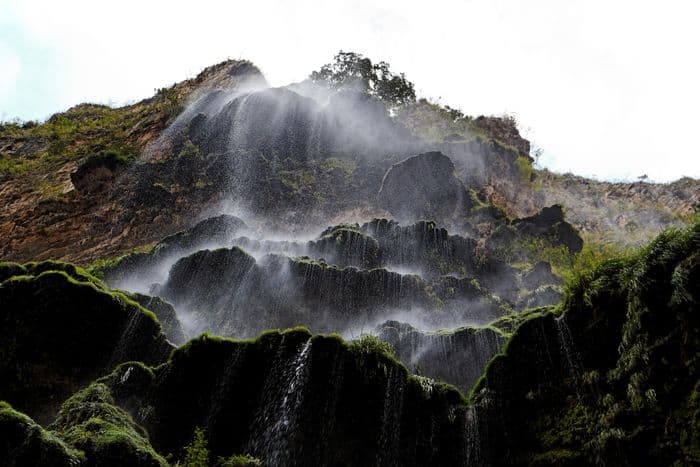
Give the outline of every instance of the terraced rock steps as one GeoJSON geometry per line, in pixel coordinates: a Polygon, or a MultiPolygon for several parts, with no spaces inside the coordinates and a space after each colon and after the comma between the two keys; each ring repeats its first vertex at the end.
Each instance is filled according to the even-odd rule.
{"type": "Polygon", "coordinates": [[[334,335],[313,335],[306,329],[267,332],[252,340],[234,340],[203,335],[164,356],[169,348],[153,315],[122,294],[108,289],[97,279],[66,263],[1,264],[0,306],[3,327],[28,331],[2,339],[0,425],[0,457],[12,464],[79,465],[164,465],[184,460],[197,438],[206,462],[237,462],[300,465],[311,463],[473,465],[586,465],[596,462],[665,465],[698,463],[698,372],[700,281],[700,223],[694,228],[665,233],[637,254],[608,261],[570,283],[564,304],[503,316],[486,329],[426,334],[396,322],[383,325],[382,332],[394,341],[396,351],[426,364],[441,358],[440,341],[450,339],[469,347],[468,336],[482,333],[480,338],[508,339],[505,349],[489,362],[466,400],[456,388],[414,375],[391,355],[388,344],[370,335],[349,344],[334,335]],[[54,398],[25,397],[48,380],[56,386],[42,388],[54,398]],[[31,357],[52,358],[51,375],[31,357]],[[19,411],[43,420],[41,427],[19,411]],[[433,349],[420,353],[425,343],[434,343],[433,349]]]}

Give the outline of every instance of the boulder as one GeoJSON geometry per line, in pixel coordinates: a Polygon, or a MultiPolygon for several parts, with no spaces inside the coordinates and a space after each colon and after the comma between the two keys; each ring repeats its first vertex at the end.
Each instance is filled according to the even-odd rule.
{"type": "Polygon", "coordinates": [[[563,279],[552,272],[552,268],[550,263],[544,261],[540,261],[534,265],[535,266],[522,276],[522,284],[526,289],[533,290],[543,285],[559,285],[563,283],[563,279]]]}
{"type": "Polygon", "coordinates": [[[519,219],[512,220],[512,226],[522,235],[533,237],[541,237],[549,239],[553,244],[565,246],[571,254],[581,251],[583,244],[583,240],[573,226],[564,220],[564,213],[561,205],[556,204],[549,207],[545,207],[537,215],[519,219]]]}
{"type": "Polygon", "coordinates": [[[443,220],[463,212],[470,207],[470,199],[463,185],[455,176],[455,167],[450,158],[439,152],[428,152],[411,157],[391,166],[385,175],[377,197],[378,205],[389,212],[399,220],[409,220],[426,219],[443,220]]]}

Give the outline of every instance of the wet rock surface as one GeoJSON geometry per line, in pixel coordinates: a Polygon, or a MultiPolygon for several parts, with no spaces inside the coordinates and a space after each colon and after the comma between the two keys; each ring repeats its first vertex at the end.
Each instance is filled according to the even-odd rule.
{"type": "Polygon", "coordinates": [[[452,161],[446,156],[439,152],[430,152],[411,157],[393,165],[385,175],[377,197],[379,206],[391,213],[397,220],[436,219],[446,219],[465,211],[470,208],[468,195],[463,185],[454,175],[456,169],[452,161]]]}
{"type": "Polygon", "coordinates": [[[60,403],[82,385],[114,367],[118,363],[135,359],[153,364],[164,361],[173,347],[167,342],[155,317],[121,294],[114,293],[94,278],[65,263],[46,262],[25,264],[27,274],[7,279],[0,284],[0,339],[2,343],[0,366],[0,399],[8,401],[16,408],[43,422],[52,416],[60,403]]]}
{"type": "Polygon", "coordinates": [[[415,373],[436,380],[450,382],[466,395],[482,374],[485,366],[501,350],[506,338],[502,333],[490,328],[468,327],[446,331],[430,332],[422,332],[405,323],[389,320],[378,327],[378,337],[391,345],[396,357],[415,373]]]}
{"type": "Polygon", "coordinates": [[[664,227],[686,223],[700,208],[698,182],[686,178],[665,186],[643,182],[610,184],[535,169],[513,119],[496,117],[467,118],[458,111],[423,101],[391,111],[373,96],[352,91],[331,92],[306,83],[270,89],[252,63],[228,61],[141,102],[121,108],[83,104],[39,124],[0,124],[0,198],[5,208],[0,214],[0,258],[24,261],[56,257],[92,264],[88,270],[62,262],[0,263],[0,400],[0,452],[0,463],[31,465],[690,465],[700,464],[698,361],[698,228],[667,232],[643,250],[587,269],[580,265],[598,250],[583,250],[582,234],[624,234],[623,245],[639,244],[664,227]],[[310,328],[263,332],[300,325],[310,328]]]}

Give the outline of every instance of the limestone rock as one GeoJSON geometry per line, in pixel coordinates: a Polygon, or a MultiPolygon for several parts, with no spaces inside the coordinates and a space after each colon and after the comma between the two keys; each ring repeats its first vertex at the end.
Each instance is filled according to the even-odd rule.
{"type": "Polygon", "coordinates": [[[440,220],[449,218],[454,215],[462,212],[469,207],[469,198],[463,185],[455,176],[455,166],[448,157],[438,152],[429,152],[411,157],[393,165],[385,174],[377,199],[379,206],[386,210],[399,220],[433,219],[440,220]]]}

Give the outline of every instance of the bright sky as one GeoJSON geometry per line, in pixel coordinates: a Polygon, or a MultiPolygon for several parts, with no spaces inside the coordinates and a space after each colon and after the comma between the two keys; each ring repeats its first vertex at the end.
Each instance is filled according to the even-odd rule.
{"type": "Polygon", "coordinates": [[[337,50],[355,51],[390,63],[393,70],[405,72],[421,94],[462,110],[469,115],[513,113],[526,136],[545,151],[540,164],[556,171],[596,176],[605,179],[632,179],[643,174],[662,182],[685,176],[700,178],[700,146],[697,142],[700,106],[700,1],[553,0],[391,1],[313,1],[309,0],[191,1],[0,0],[0,119],[41,119],[83,101],[121,104],[149,97],[155,89],[196,75],[202,68],[229,58],[248,58],[259,66],[273,86],[303,80],[310,71],[331,60],[337,50]]]}

